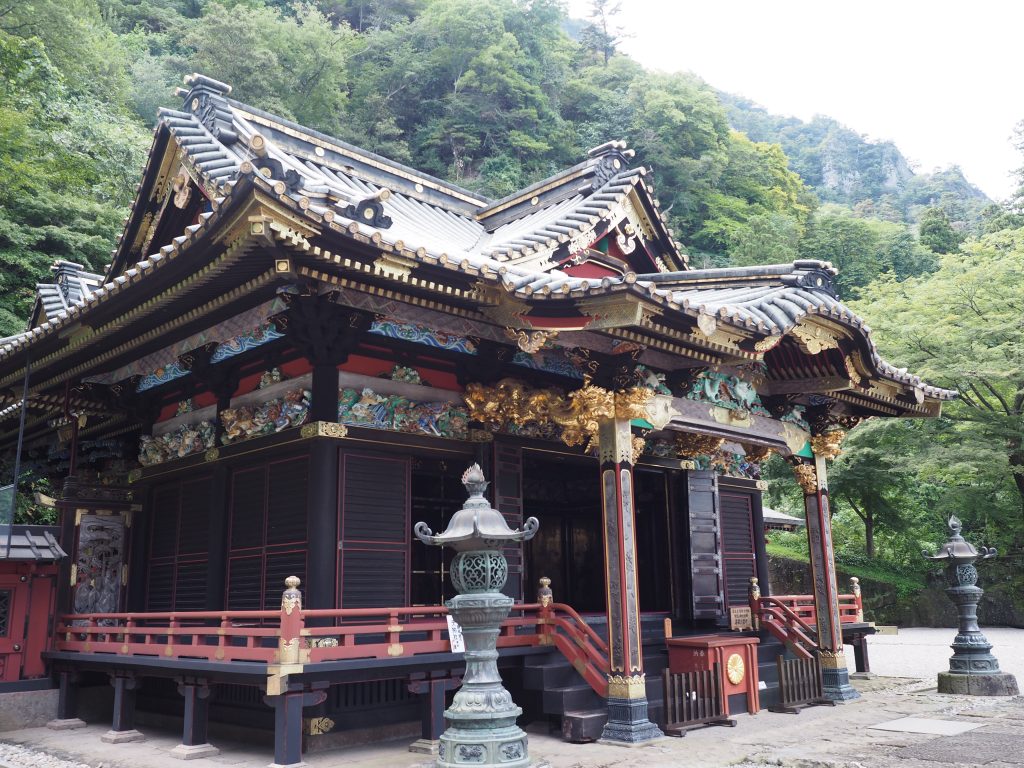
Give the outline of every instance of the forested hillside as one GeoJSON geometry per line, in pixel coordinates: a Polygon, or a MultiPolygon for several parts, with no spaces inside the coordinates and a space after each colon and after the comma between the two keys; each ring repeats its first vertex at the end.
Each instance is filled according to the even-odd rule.
{"type": "Polygon", "coordinates": [[[790,165],[813,190],[820,200],[850,206],[858,215],[891,221],[916,223],[928,208],[941,208],[954,227],[964,232],[975,232],[984,210],[993,203],[982,191],[968,181],[958,167],[927,173],[916,173],[900,150],[890,142],[873,142],[829,117],[816,116],[810,122],[772,114],[748,99],[719,93],[731,125],[755,141],[780,144],[789,159],[790,165]]]}
{"type": "MultiPolygon", "coordinates": [[[[695,266],[781,262],[803,257],[829,260],[840,269],[839,290],[870,322],[886,356],[964,394],[942,419],[869,424],[855,430],[833,472],[837,547],[841,557],[880,557],[913,569],[922,544],[942,537],[941,516],[956,510],[972,533],[1019,554],[1024,543],[1024,356],[1020,320],[1024,299],[1024,193],[1003,205],[991,205],[957,170],[915,175],[892,144],[872,143],[827,117],[806,122],[773,116],[744,100],[719,93],[695,75],[650,73],[618,51],[608,0],[595,0],[590,18],[570,21],[559,0],[151,0],[35,0],[0,7],[0,334],[22,330],[38,282],[58,257],[103,272],[142,168],[157,107],[178,105],[173,91],[184,75],[197,70],[235,86],[231,96],[497,198],[580,161],[587,149],[611,139],[625,139],[637,152],[637,162],[650,167],[662,209],[695,266]]],[[[797,507],[786,468],[776,467],[775,504],[797,507]]]]}

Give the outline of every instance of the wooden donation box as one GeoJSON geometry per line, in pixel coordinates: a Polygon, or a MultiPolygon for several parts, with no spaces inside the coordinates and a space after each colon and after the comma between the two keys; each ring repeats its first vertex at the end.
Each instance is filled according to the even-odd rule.
{"type": "Polygon", "coordinates": [[[755,637],[720,635],[697,636],[666,638],[670,673],[678,673],[713,669],[713,664],[718,663],[721,676],[725,713],[729,714],[728,696],[738,694],[746,694],[748,714],[756,714],[759,710],[757,654],[759,639],[755,637]]]}

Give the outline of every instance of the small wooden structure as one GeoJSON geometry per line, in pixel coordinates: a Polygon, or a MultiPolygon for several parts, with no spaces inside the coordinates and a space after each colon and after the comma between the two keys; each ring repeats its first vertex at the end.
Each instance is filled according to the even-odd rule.
{"type": "Polygon", "coordinates": [[[760,708],[758,690],[758,668],[757,649],[760,641],[756,636],[734,635],[707,635],[667,638],[669,669],[672,674],[714,671],[718,677],[717,684],[723,695],[722,711],[725,716],[730,714],[729,696],[744,695],[748,714],[756,714],[760,708]]]}
{"type": "Polygon", "coordinates": [[[57,589],[58,562],[67,556],[55,537],[57,528],[15,525],[11,527],[9,549],[5,533],[0,550],[0,692],[49,685],[42,653],[50,644],[50,622],[53,616],[57,589]]]}

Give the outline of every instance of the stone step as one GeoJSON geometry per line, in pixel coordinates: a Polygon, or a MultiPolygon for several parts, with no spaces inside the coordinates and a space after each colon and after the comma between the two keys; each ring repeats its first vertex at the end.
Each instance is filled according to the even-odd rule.
{"type": "Polygon", "coordinates": [[[544,690],[542,694],[543,710],[546,715],[563,715],[569,711],[582,711],[602,708],[605,702],[585,683],[579,684],[552,688],[544,690]]]}

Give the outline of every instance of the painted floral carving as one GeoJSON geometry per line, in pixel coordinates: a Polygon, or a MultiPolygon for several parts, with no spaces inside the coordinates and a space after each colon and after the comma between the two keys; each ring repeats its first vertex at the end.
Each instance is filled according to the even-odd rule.
{"type": "Polygon", "coordinates": [[[428,382],[425,382],[415,368],[396,364],[390,373],[386,376],[382,374],[381,378],[387,378],[393,381],[398,381],[411,384],[426,386],[430,386],[428,382]]]}
{"type": "Polygon", "coordinates": [[[206,420],[190,425],[184,425],[173,431],[157,436],[143,435],[140,439],[139,463],[145,466],[150,466],[170,460],[204,452],[215,445],[215,429],[213,421],[206,420]]]}
{"type": "Polygon", "coordinates": [[[220,416],[224,431],[220,439],[224,445],[238,440],[260,435],[272,434],[305,423],[308,414],[311,392],[305,389],[296,389],[288,392],[283,396],[255,406],[247,405],[225,409],[220,416]]]}
{"type": "Polygon", "coordinates": [[[450,402],[431,402],[413,401],[399,395],[380,394],[367,387],[361,390],[346,388],[341,391],[339,396],[338,417],[340,422],[349,425],[459,439],[467,439],[469,416],[464,408],[450,402]]]}
{"type": "Polygon", "coordinates": [[[687,397],[691,399],[710,403],[728,409],[765,416],[771,415],[764,407],[753,384],[740,377],[720,372],[704,371],[695,380],[687,397]]]}

